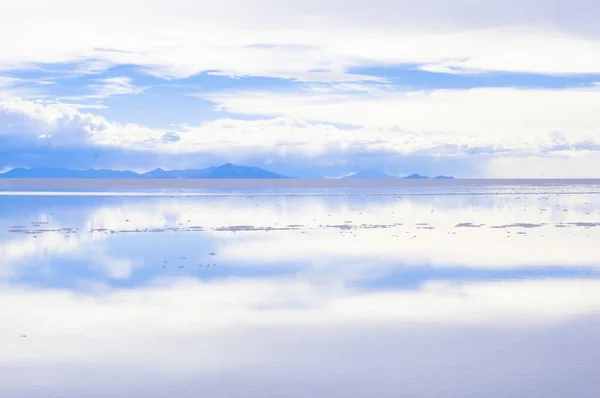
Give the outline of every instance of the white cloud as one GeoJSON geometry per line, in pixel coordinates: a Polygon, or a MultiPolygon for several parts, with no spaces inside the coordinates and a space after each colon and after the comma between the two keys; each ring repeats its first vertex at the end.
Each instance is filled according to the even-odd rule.
{"type": "Polygon", "coordinates": [[[37,63],[87,63],[95,69],[120,64],[139,64],[150,73],[167,77],[183,77],[205,72],[236,76],[268,76],[310,81],[357,81],[374,78],[349,73],[351,67],[373,65],[416,64],[425,69],[458,73],[496,71],[560,74],[596,73],[600,71],[599,32],[591,16],[599,9],[594,2],[581,0],[574,3],[561,0],[549,5],[538,0],[477,2],[466,0],[449,4],[443,0],[424,8],[413,1],[337,1],[317,6],[315,2],[294,1],[282,3],[265,0],[254,2],[251,8],[242,0],[230,0],[212,4],[181,0],[170,2],[168,9],[160,1],[150,1],[141,6],[134,0],[103,2],[102,6],[80,5],[68,0],[54,2],[51,8],[39,0],[28,0],[8,5],[0,27],[0,65],[5,69],[19,69],[37,63]],[[586,10],[575,14],[574,9],[586,10]]]}
{"type": "Polygon", "coordinates": [[[75,97],[79,99],[103,99],[118,95],[138,94],[143,92],[146,88],[144,87],[138,87],[133,84],[131,79],[127,77],[115,77],[109,78],[99,79],[99,82],[94,84],[88,85],[87,88],[92,90],[93,94],[75,97]]]}
{"type": "MultiPolygon", "coordinates": [[[[94,106],[32,101],[6,95],[0,98],[0,112],[9,118],[8,124],[25,124],[25,128],[18,131],[19,137],[50,136],[55,144],[78,142],[90,147],[109,148],[170,154],[210,153],[233,161],[244,162],[251,156],[326,159],[330,163],[345,162],[355,153],[395,154],[405,156],[464,156],[476,154],[499,155],[515,158],[525,155],[561,159],[560,176],[592,176],[591,167],[598,164],[595,154],[600,148],[600,119],[596,110],[600,97],[600,90],[595,86],[578,89],[540,89],[490,88],[408,91],[380,89],[375,92],[358,91],[353,85],[350,91],[303,91],[280,93],[254,92],[232,92],[204,94],[205,98],[214,102],[220,110],[261,118],[256,120],[220,119],[193,126],[181,125],[179,129],[153,129],[137,123],[121,124],[90,112],[94,106]],[[575,168],[582,156],[588,158],[586,168],[575,168]],[[167,133],[176,134],[179,140],[164,140],[167,133]]],[[[493,170],[484,163],[477,176],[502,176],[502,168],[493,170]]],[[[534,171],[507,174],[503,176],[552,176],[539,167],[534,171]]],[[[0,131],[4,135],[14,134],[15,128],[0,131]]]]}
{"type": "Polygon", "coordinates": [[[290,92],[286,93],[256,92],[238,92],[206,94],[204,98],[214,101],[220,109],[235,113],[263,116],[282,116],[305,120],[314,120],[326,123],[340,123],[373,128],[398,128],[404,130],[404,134],[419,133],[448,138],[448,142],[459,143],[463,140],[480,140],[483,145],[499,143],[504,145],[507,139],[517,140],[507,146],[528,148],[528,140],[536,141],[544,136],[559,132],[572,138],[572,134],[589,134],[589,138],[598,138],[600,119],[593,110],[600,96],[600,91],[596,87],[576,89],[524,89],[508,87],[502,88],[447,89],[427,90],[389,90],[370,95],[366,94],[290,92]]]}
{"type": "Polygon", "coordinates": [[[398,91],[380,91],[375,94],[323,93],[280,93],[250,92],[216,93],[204,97],[215,102],[220,109],[230,112],[265,117],[283,117],[298,120],[312,120],[327,124],[343,123],[357,126],[359,128],[328,136],[316,131],[307,141],[337,143],[344,145],[360,144],[373,149],[380,148],[401,154],[424,152],[444,154],[512,152],[521,153],[543,153],[557,151],[597,151],[600,147],[600,118],[594,110],[600,98],[600,91],[596,88],[560,89],[476,88],[472,89],[398,91]]]}
{"type": "Polygon", "coordinates": [[[9,87],[22,81],[22,79],[5,76],[0,76],[0,88],[9,87]]]}
{"type": "MultiPolygon", "coordinates": [[[[51,8],[41,1],[29,0],[10,4],[0,24],[0,69],[11,70],[36,67],[37,63],[60,64],[79,73],[94,73],[115,65],[137,65],[147,73],[166,78],[188,77],[202,72],[231,76],[269,76],[309,82],[302,90],[286,92],[230,92],[204,93],[200,96],[214,102],[220,110],[248,115],[252,120],[221,119],[166,131],[149,127],[144,120],[126,124],[107,119],[81,106],[27,101],[24,95],[0,98],[0,110],[23,120],[18,134],[50,137],[53,144],[75,141],[92,147],[154,152],[158,154],[213,154],[232,161],[245,161],[253,156],[271,162],[273,158],[308,159],[344,165],[353,153],[441,157],[503,154],[515,158],[526,155],[561,157],[561,174],[572,176],[592,176],[591,170],[576,169],[576,153],[585,153],[591,166],[598,164],[593,152],[600,148],[600,120],[596,109],[600,94],[597,86],[563,89],[485,88],[423,91],[393,88],[392,84],[368,71],[364,76],[356,67],[408,65],[421,69],[447,73],[520,72],[551,74],[595,74],[600,72],[600,33],[590,16],[598,7],[593,1],[576,1],[586,13],[572,13],[573,3],[560,0],[549,5],[538,0],[500,2],[463,0],[450,6],[441,0],[426,8],[411,1],[361,1],[317,3],[296,1],[283,3],[261,0],[250,6],[240,0],[227,0],[216,4],[174,0],[167,9],[161,2],[111,1],[84,7],[69,0],[55,1],[51,8]]],[[[146,87],[135,86],[128,76],[104,79],[88,86],[92,94],[74,97],[72,101],[141,93],[146,87]]],[[[500,175],[502,168],[488,165],[488,159],[482,159],[472,176],[500,175]]],[[[542,168],[527,176],[549,176],[542,168]]],[[[15,127],[0,130],[3,135],[14,134],[15,127]]]]}

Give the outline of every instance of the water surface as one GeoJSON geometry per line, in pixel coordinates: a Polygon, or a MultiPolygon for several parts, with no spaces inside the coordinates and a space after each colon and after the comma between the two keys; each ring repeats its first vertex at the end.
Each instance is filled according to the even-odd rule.
{"type": "Polygon", "coordinates": [[[220,187],[106,186],[80,181],[78,185],[6,186],[0,197],[0,375],[0,396],[15,397],[267,397],[597,397],[600,391],[597,339],[600,321],[600,184],[591,180],[570,184],[560,181],[483,183],[443,182],[337,186],[236,186],[230,182],[220,187]]]}

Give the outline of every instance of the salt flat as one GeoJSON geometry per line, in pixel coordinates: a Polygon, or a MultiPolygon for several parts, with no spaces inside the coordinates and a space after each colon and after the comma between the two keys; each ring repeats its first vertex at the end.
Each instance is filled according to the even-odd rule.
{"type": "Polygon", "coordinates": [[[594,342],[600,327],[600,184],[589,180],[566,185],[564,181],[518,182],[413,182],[394,185],[288,187],[228,186],[160,189],[86,185],[74,192],[68,180],[61,190],[49,185],[25,192],[7,189],[0,199],[0,303],[0,392],[1,396],[29,397],[40,396],[85,397],[188,396],[260,397],[267,387],[273,396],[481,397],[563,396],[596,397],[600,390],[597,378],[599,350],[594,342]]]}

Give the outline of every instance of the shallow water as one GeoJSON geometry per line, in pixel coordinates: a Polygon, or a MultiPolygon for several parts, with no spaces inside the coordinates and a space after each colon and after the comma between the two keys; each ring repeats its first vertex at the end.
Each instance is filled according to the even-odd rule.
{"type": "Polygon", "coordinates": [[[77,189],[34,186],[27,195],[8,186],[0,197],[0,396],[15,397],[276,397],[596,397],[600,392],[600,350],[596,342],[600,327],[600,193],[598,182],[586,181],[581,183],[413,184],[390,186],[169,188],[100,187],[91,183],[77,189]]]}

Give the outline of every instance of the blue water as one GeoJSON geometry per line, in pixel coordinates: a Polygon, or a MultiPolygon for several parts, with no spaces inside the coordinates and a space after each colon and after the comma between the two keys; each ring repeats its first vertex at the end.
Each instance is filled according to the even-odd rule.
{"type": "Polygon", "coordinates": [[[561,183],[462,183],[394,186],[219,188],[112,188],[92,186],[6,188],[0,198],[0,397],[186,397],[209,396],[246,397],[280,396],[387,397],[596,397],[600,390],[596,375],[600,350],[595,345],[600,319],[600,185],[590,181],[568,185],[561,183]]]}

